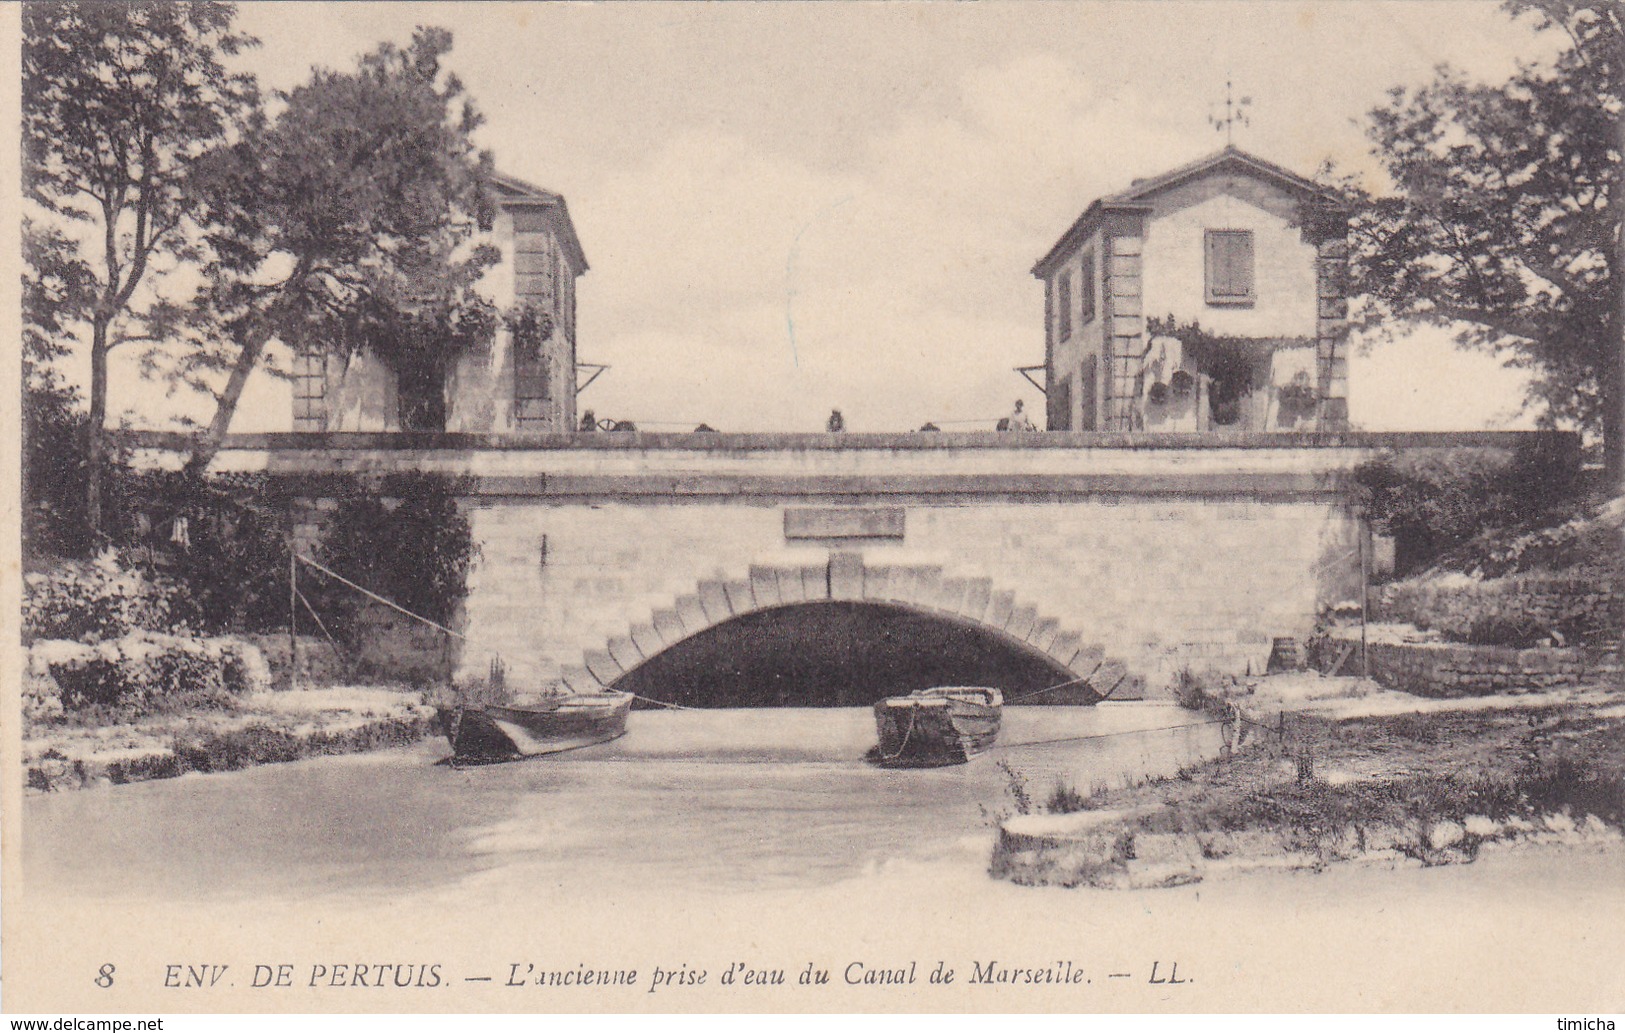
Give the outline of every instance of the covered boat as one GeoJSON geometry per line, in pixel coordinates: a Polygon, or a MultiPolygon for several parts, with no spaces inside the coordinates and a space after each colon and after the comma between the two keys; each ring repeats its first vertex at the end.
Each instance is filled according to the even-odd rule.
{"type": "Polygon", "coordinates": [[[632,693],[606,692],[594,694],[563,695],[525,703],[442,706],[437,712],[440,725],[452,747],[454,764],[498,762],[565,751],[613,740],[625,734],[627,719],[635,697],[632,693]]]}
{"type": "Polygon", "coordinates": [[[1003,696],[998,689],[979,687],[935,687],[881,700],[874,705],[879,742],[870,759],[887,767],[924,767],[965,763],[970,757],[991,747],[1001,725],[1003,696]]]}

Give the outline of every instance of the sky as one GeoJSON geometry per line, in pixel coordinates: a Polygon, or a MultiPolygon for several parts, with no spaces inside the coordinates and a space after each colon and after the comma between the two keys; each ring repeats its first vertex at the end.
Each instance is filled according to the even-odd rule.
{"type": "MultiPolygon", "coordinates": [[[[487,118],[477,138],[505,172],[565,195],[591,267],[578,283],[578,359],[611,366],[577,404],[648,429],[819,430],[831,408],[843,409],[849,430],[907,430],[930,420],[947,429],[989,427],[1019,396],[1040,413],[1043,398],[1012,370],[1043,360],[1043,290],[1028,270],[1093,198],[1220,148],[1225,138],[1208,123],[1230,82],[1253,101],[1235,144],[1306,175],[1328,158],[1354,172],[1374,169],[1358,121],[1392,86],[1422,84],[1441,61],[1493,80],[1550,45],[1490,3],[1392,2],[765,4],[241,4],[239,24],[263,42],[239,61],[270,88],[295,86],[317,65],[344,69],[383,39],[404,43],[416,24],[446,26],[456,39],[449,63],[487,118]]],[[[1357,353],[1351,367],[1351,419],[1369,429],[1463,429],[1524,426],[1521,377],[1430,332],[1357,353]]],[[[262,376],[249,390],[234,430],[287,429],[287,385],[262,376]]],[[[112,399],[150,422],[184,404],[154,402],[126,368],[112,399]]]]}

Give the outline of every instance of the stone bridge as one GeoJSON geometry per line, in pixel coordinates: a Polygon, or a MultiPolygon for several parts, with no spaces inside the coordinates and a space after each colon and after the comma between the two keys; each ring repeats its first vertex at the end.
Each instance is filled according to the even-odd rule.
{"type": "Polygon", "coordinates": [[[1179,670],[1261,671],[1276,636],[1306,638],[1326,607],[1359,600],[1363,524],[1346,491],[1350,469],[1382,450],[1471,446],[1511,450],[1530,434],[1113,435],[1096,433],[837,435],[650,434],[631,433],[510,438],[458,435],[281,434],[232,436],[214,467],[298,475],[432,471],[467,476],[466,509],[480,550],[461,621],[472,644],[459,658],[461,677],[484,675],[494,651],[511,667],[582,689],[615,684],[674,647],[748,615],[779,609],[790,620],[810,606],[863,603],[945,622],[949,633],[975,633],[1035,662],[1056,682],[1077,677],[1120,697],[1168,695],[1179,670]]]}

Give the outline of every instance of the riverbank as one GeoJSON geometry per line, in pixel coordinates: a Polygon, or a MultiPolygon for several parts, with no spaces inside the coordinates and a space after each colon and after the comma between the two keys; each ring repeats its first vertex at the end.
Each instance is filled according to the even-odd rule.
{"type": "Polygon", "coordinates": [[[1625,692],[1604,685],[1541,693],[1431,701],[1379,688],[1367,681],[1297,675],[1263,679],[1190,699],[1216,715],[1237,719],[1230,756],[1129,785],[1054,786],[1049,793],[1027,789],[1036,805],[1002,822],[990,865],[993,875],[1021,884],[1120,888],[1170,886],[1246,871],[1268,869],[1321,869],[1338,862],[1431,866],[1472,862],[1483,850],[1515,845],[1619,841],[1625,820],[1625,692]]]}
{"type": "Polygon", "coordinates": [[[318,689],[252,692],[232,699],[226,708],[190,709],[119,720],[72,719],[26,723],[22,746],[26,783],[32,791],[50,791],[169,778],[192,772],[220,772],[323,755],[352,753],[414,743],[432,731],[435,712],[416,691],[377,687],[338,686],[318,689]]]}

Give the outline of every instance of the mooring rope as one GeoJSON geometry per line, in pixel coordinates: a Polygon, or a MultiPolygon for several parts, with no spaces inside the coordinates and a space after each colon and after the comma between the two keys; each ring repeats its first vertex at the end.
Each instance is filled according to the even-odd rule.
{"type": "Polygon", "coordinates": [[[909,722],[902,740],[897,751],[889,755],[882,752],[880,756],[883,762],[889,762],[903,755],[911,738],[914,728],[918,710],[911,707],[909,711],[909,722]]]}
{"type": "Polygon", "coordinates": [[[329,631],[319,614],[301,591],[296,586],[293,593],[310,614],[321,631],[335,651],[339,653],[339,647],[334,637],[329,631]]]}
{"type": "MultiPolygon", "coordinates": [[[[296,554],[297,559],[367,597],[426,625],[503,659],[509,659],[498,649],[413,612],[386,598],[352,581],[308,556],[296,554]]],[[[658,700],[635,693],[625,693],[647,703],[676,710],[694,710],[701,709],[658,700]]],[[[542,666],[522,658],[512,658],[521,665],[537,671],[545,670],[542,666]]],[[[608,689],[619,692],[624,690],[608,689]]]]}
{"type": "MultiPolygon", "coordinates": [[[[443,633],[457,638],[477,648],[506,659],[500,650],[413,612],[386,598],[354,582],[310,557],[295,553],[298,560],[369,598],[443,633]]],[[[1097,664],[1089,674],[1012,697],[1006,701],[1013,703],[1077,684],[1090,682],[1105,664],[1097,664]]],[[[691,711],[709,709],[668,702],[629,692],[634,698],[649,704],[673,710],[691,711]]],[[[1101,702],[1111,697],[1129,676],[1126,670],[1106,692],[1098,694],[1101,702]]],[[[541,665],[518,658],[513,658],[520,664],[539,671],[543,669],[541,665]]],[[[312,615],[321,627],[320,617],[311,609],[312,615]]],[[[305,601],[306,608],[310,610],[310,603],[305,601]]],[[[627,690],[609,689],[620,693],[627,690]]],[[[323,626],[324,635],[328,630],[323,626]]]]}
{"type": "Polygon", "coordinates": [[[1040,745],[1046,745],[1138,734],[1147,734],[1163,732],[1175,732],[1217,725],[1225,725],[1230,722],[1223,720],[1213,720],[1183,725],[1164,726],[1155,728],[1129,729],[1044,740],[1002,743],[997,743],[989,748],[989,752],[993,751],[1040,745]]]}

